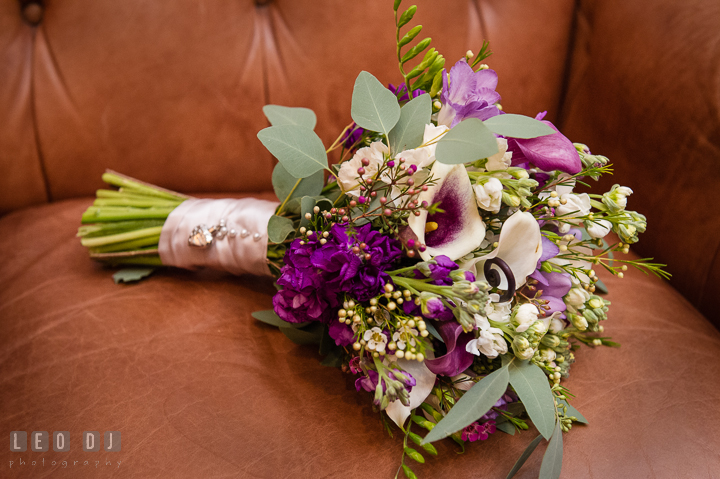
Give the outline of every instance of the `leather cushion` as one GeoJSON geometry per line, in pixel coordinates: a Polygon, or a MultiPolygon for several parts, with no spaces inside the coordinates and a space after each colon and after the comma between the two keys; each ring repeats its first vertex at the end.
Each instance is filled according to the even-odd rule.
{"type": "MultiPolygon", "coordinates": [[[[110,271],[90,261],[74,235],[80,213],[91,201],[80,198],[14,212],[0,219],[0,396],[2,431],[71,431],[71,453],[10,453],[7,447],[0,449],[0,466],[5,470],[10,460],[101,460],[120,460],[119,477],[394,477],[403,445],[400,433],[389,439],[370,405],[370,395],[355,392],[352,377],[319,364],[316,348],[296,346],[275,329],[252,319],[250,312],[271,307],[271,281],[174,270],[162,270],[138,284],[114,285],[110,271]],[[85,431],[122,431],[121,453],[83,453],[79,437],[85,431]]],[[[720,375],[720,334],[666,283],[633,271],[623,280],[605,277],[613,304],[606,330],[622,347],[581,350],[566,385],[579,397],[573,404],[590,420],[590,427],[577,426],[565,439],[564,478],[710,477],[720,466],[720,438],[712,426],[720,423],[720,385],[712,379],[720,375]]],[[[412,467],[422,477],[504,477],[536,433],[531,431],[511,437],[498,432],[484,443],[470,444],[467,454],[457,455],[455,443],[439,443],[440,457],[412,467]]],[[[540,446],[517,477],[537,477],[544,446],[540,446]]],[[[57,478],[96,474],[80,463],[54,472],[57,478]]]]}

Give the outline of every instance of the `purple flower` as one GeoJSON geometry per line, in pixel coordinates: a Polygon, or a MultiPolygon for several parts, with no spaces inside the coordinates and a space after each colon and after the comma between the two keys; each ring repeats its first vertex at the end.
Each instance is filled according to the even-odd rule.
{"type": "MultiPolygon", "coordinates": [[[[579,155],[575,147],[570,140],[560,133],[558,129],[549,121],[542,122],[554,129],[556,133],[535,138],[525,139],[508,138],[508,151],[512,152],[512,166],[531,164],[544,171],[550,171],[559,170],[573,175],[579,173],[582,169],[582,163],[579,155]]],[[[536,120],[543,120],[547,112],[543,112],[536,115],[536,120]]]]}
{"type": "Polygon", "coordinates": [[[464,371],[472,365],[475,356],[466,350],[467,343],[474,339],[474,333],[464,333],[461,325],[456,322],[444,322],[438,324],[437,328],[444,341],[447,350],[446,354],[434,359],[426,359],[425,363],[428,369],[435,374],[449,376],[455,376],[464,371]]]}
{"type": "Polygon", "coordinates": [[[439,114],[438,123],[453,127],[466,118],[476,118],[483,120],[499,115],[500,111],[496,105],[501,99],[500,95],[495,91],[498,81],[498,77],[495,71],[487,69],[475,72],[464,59],[457,62],[450,71],[450,81],[448,86],[447,75],[443,75],[443,87],[441,95],[442,108],[439,114]]]}
{"type": "Polygon", "coordinates": [[[328,333],[330,337],[334,340],[337,346],[347,346],[353,343],[355,334],[350,326],[344,324],[337,321],[331,321],[329,325],[328,333]]]}
{"type": "Polygon", "coordinates": [[[490,420],[483,423],[478,422],[474,422],[464,428],[461,435],[463,441],[467,441],[474,442],[478,440],[484,440],[488,439],[489,435],[496,432],[496,424],[494,420],[490,420]]]}
{"type": "MultiPolygon", "coordinates": [[[[284,320],[293,323],[311,321],[331,322],[337,310],[339,293],[348,293],[357,300],[365,301],[379,294],[390,278],[384,271],[390,268],[402,255],[398,242],[372,229],[369,223],[353,230],[341,225],[332,226],[326,245],[320,244],[317,234],[312,236],[302,244],[300,239],[293,240],[285,256],[285,263],[277,283],[282,289],[273,298],[274,311],[284,320]],[[365,249],[356,254],[352,248],[365,243],[365,249]],[[369,253],[370,259],[364,259],[369,253]]],[[[341,335],[346,339],[347,333],[337,330],[336,343],[341,335]]]]}
{"type": "MultiPolygon", "coordinates": [[[[410,99],[407,93],[407,86],[403,83],[396,87],[395,85],[391,84],[388,85],[388,89],[394,94],[398,97],[399,101],[409,101],[410,99]]],[[[415,98],[426,93],[425,91],[420,89],[413,90],[412,97],[415,98]]]]}
{"type": "Polygon", "coordinates": [[[341,140],[345,148],[349,148],[356,147],[356,143],[360,140],[365,130],[353,123],[351,127],[347,130],[345,132],[341,140]]]}
{"type": "MultiPolygon", "coordinates": [[[[548,272],[543,272],[540,268],[542,262],[551,259],[560,253],[558,246],[544,236],[542,236],[542,246],[543,252],[538,262],[536,271],[529,276],[538,281],[538,289],[543,291],[540,298],[548,302],[549,309],[544,310],[547,315],[557,312],[565,312],[566,306],[562,298],[568,293],[572,286],[572,282],[568,273],[548,272]]],[[[564,313],[560,317],[565,318],[564,313]]]]}

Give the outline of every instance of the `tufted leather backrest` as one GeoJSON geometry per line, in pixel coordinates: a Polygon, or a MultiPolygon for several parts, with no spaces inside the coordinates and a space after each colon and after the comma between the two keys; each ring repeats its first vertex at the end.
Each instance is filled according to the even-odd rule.
{"type": "MultiPolygon", "coordinates": [[[[267,124],[260,108],[267,103],[310,107],[319,115],[319,135],[329,144],[348,121],[353,80],[361,70],[370,71],[385,83],[398,82],[391,0],[362,1],[232,0],[152,2],[137,0],[47,0],[30,5],[14,0],[0,0],[0,212],[45,201],[93,194],[106,167],[181,191],[206,192],[249,192],[269,189],[273,160],[254,135],[267,124]]],[[[505,109],[531,114],[544,109],[557,113],[572,18],[572,1],[544,0],[540,2],[449,0],[443,2],[419,1],[417,19],[450,63],[461,57],[467,49],[477,49],[485,37],[497,54],[490,61],[500,74],[499,92],[506,97],[505,109]]]]}

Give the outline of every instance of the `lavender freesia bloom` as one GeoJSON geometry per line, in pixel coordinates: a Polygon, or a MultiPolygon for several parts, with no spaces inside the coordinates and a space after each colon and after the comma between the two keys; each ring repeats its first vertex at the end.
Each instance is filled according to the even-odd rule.
{"type": "Polygon", "coordinates": [[[476,118],[483,120],[499,115],[500,111],[496,105],[501,99],[500,95],[495,91],[498,81],[498,76],[494,70],[486,69],[475,72],[464,59],[457,62],[450,70],[450,80],[448,85],[447,75],[443,75],[443,87],[441,95],[441,101],[443,105],[438,117],[438,124],[446,125],[452,128],[465,118],[476,118]]]}
{"type": "Polygon", "coordinates": [[[551,122],[543,120],[547,112],[541,112],[534,118],[541,121],[554,129],[556,133],[535,138],[525,139],[508,138],[508,151],[512,152],[512,166],[531,164],[544,171],[559,170],[573,175],[579,173],[582,169],[582,163],[579,155],[575,147],[569,139],[563,135],[551,122]]]}
{"type": "MultiPolygon", "coordinates": [[[[566,309],[566,305],[563,298],[569,291],[572,287],[572,282],[568,273],[550,272],[543,272],[540,268],[542,262],[549,260],[558,255],[560,251],[557,245],[544,236],[542,238],[542,255],[538,261],[536,271],[529,276],[538,281],[538,289],[542,291],[541,299],[548,301],[548,305],[550,309],[545,310],[547,316],[557,312],[563,313],[566,309]]],[[[564,313],[559,316],[565,318],[564,313]]]]}

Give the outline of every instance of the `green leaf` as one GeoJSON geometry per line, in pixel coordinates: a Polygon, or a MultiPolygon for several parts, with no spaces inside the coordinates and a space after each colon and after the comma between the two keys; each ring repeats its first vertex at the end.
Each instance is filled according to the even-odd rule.
{"type": "Polygon", "coordinates": [[[293,221],[288,218],[274,215],[269,219],[268,226],[268,237],[270,242],[278,244],[283,242],[287,237],[291,233],[294,231],[293,221]]]}
{"type": "Polygon", "coordinates": [[[480,119],[470,118],[462,121],[448,132],[438,141],[436,151],[436,159],[441,162],[447,164],[457,164],[473,162],[480,159],[487,158],[498,152],[497,140],[491,131],[485,126],[480,119]]]}
{"type": "Polygon", "coordinates": [[[429,322],[426,322],[426,328],[433,337],[438,340],[444,343],[444,341],[442,337],[434,326],[434,325],[429,322]]]}
{"type": "Polygon", "coordinates": [[[497,423],[496,426],[497,429],[510,435],[515,435],[516,429],[516,427],[510,422],[508,421],[500,423],[497,423]]]}
{"type": "Polygon", "coordinates": [[[403,451],[411,458],[417,462],[422,463],[426,462],[425,461],[424,457],[418,452],[415,450],[411,448],[406,446],[403,451]]]}
{"type": "Polygon", "coordinates": [[[122,269],[113,274],[113,279],[115,284],[135,282],[139,281],[148,276],[154,272],[155,268],[143,268],[140,267],[136,268],[128,268],[122,269]]]}
{"type": "Polygon", "coordinates": [[[304,329],[289,327],[281,327],[280,331],[292,341],[297,344],[302,345],[306,345],[311,344],[318,345],[321,339],[324,325],[315,322],[304,329]]]}
{"type": "Polygon", "coordinates": [[[413,47],[401,58],[400,63],[404,64],[415,57],[427,48],[430,44],[432,40],[429,36],[418,43],[418,44],[413,47]]]}
{"type": "Polygon", "coordinates": [[[562,466],[563,452],[563,447],[562,432],[559,420],[555,428],[554,433],[549,443],[542,460],[539,476],[539,479],[558,479],[560,476],[562,466]]]}
{"type": "Polygon", "coordinates": [[[423,94],[410,101],[402,107],[400,117],[398,122],[390,132],[388,137],[392,153],[396,154],[404,150],[416,148],[422,144],[424,135],[425,127],[430,122],[432,111],[432,104],[430,95],[423,94]]]}
{"type": "Polygon", "coordinates": [[[533,118],[521,115],[513,114],[502,114],[485,120],[484,124],[494,133],[513,138],[529,139],[556,133],[554,129],[542,122],[533,118]]]}
{"type": "Polygon", "coordinates": [[[509,380],[508,367],[502,367],[476,383],[450,410],[442,421],[441,420],[425,438],[424,443],[433,442],[448,436],[466,427],[489,411],[506,391],[509,380]]]}
{"type": "Polygon", "coordinates": [[[281,328],[301,328],[310,324],[309,322],[297,323],[289,323],[283,320],[272,310],[263,310],[261,311],[256,311],[251,314],[254,318],[269,325],[281,328]]]}
{"type": "Polygon", "coordinates": [[[599,280],[595,283],[594,283],[598,292],[598,294],[608,294],[608,290],[606,286],[602,281],[603,280],[599,280]]]}
{"type": "Polygon", "coordinates": [[[577,422],[584,424],[588,424],[589,423],[587,419],[575,408],[571,405],[565,400],[559,400],[558,402],[565,405],[567,407],[567,411],[566,416],[573,416],[577,418],[577,422]]]}
{"type": "Polygon", "coordinates": [[[398,47],[403,47],[409,43],[419,34],[422,29],[422,24],[414,27],[403,36],[398,43],[398,47]]]}
{"type": "Polygon", "coordinates": [[[536,448],[541,441],[543,437],[542,435],[539,435],[529,444],[525,450],[521,455],[509,473],[506,477],[506,479],[511,479],[519,470],[524,464],[536,448]]]}
{"type": "Polygon", "coordinates": [[[260,131],[257,135],[263,144],[283,165],[289,174],[297,178],[305,178],[328,167],[327,155],[322,142],[316,133],[305,127],[294,125],[271,126],[260,131]]]}
{"type": "Polygon", "coordinates": [[[534,425],[545,438],[549,440],[552,435],[556,420],[555,413],[555,404],[550,386],[547,377],[539,367],[533,363],[528,361],[519,362],[516,360],[509,364],[508,368],[510,384],[515,390],[526,409],[534,425]]]}
{"type": "Polygon", "coordinates": [[[403,472],[408,479],[417,479],[417,477],[413,472],[407,465],[403,464],[402,463],[402,468],[403,472]]]}
{"type": "Polygon", "coordinates": [[[315,114],[312,110],[305,108],[278,106],[280,105],[264,105],[263,112],[270,122],[272,126],[295,125],[306,127],[312,130],[315,127],[317,119],[315,114]]]}
{"type": "Polygon", "coordinates": [[[300,227],[307,227],[310,222],[305,216],[306,213],[314,214],[313,210],[316,205],[316,199],[312,197],[303,197],[301,200],[301,216],[300,227]]]}
{"type": "Polygon", "coordinates": [[[414,16],[417,10],[417,8],[414,4],[413,6],[409,7],[406,11],[402,13],[398,21],[398,28],[403,26],[410,22],[414,16]]]}
{"type": "Polygon", "coordinates": [[[273,188],[279,201],[283,201],[290,196],[290,199],[306,196],[316,196],[322,191],[324,180],[324,174],[322,170],[315,173],[306,178],[299,180],[293,176],[285,169],[281,163],[278,163],[273,170],[272,179],[273,188]]]}
{"type": "Polygon", "coordinates": [[[338,368],[342,366],[343,362],[343,348],[335,348],[329,352],[325,358],[321,361],[321,365],[328,367],[333,367],[338,368]]]}
{"type": "Polygon", "coordinates": [[[400,118],[400,108],[396,96],[372,75],[366,71],[362,71],[357,78],[353,89],[351,115],[356,124],[362,128],[387,135],[400,118]]]}

